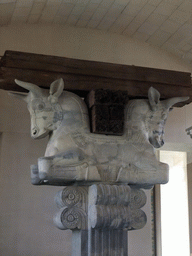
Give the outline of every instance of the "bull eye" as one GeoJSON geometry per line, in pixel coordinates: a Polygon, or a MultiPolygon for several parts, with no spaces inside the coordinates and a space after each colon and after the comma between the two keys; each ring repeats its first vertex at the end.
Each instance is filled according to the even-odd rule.
{"type": "Polygon", "coordinates": [[[31,103],[31,107],[34,111],[37,110],[41,110],[45,108],[45,104],[42,99],[36,98],[38,99],[33,99],[31,103]]]}
{"type": "Polygon", "coordinates": [[[39,110],[43,110],[45,105],[44,103],[41,103],[37,105],[37,109],[39,110]]]}

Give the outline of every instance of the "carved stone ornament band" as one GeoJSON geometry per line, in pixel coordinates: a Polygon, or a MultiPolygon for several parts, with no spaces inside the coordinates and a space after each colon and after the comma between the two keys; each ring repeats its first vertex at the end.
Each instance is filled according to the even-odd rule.
{"type": "Polygon", "coordinates": [[[146,202],[146,197],[144,192],[140,189],[131,188],[129,185],[106,185],[100,184],[90,186],[88,191],[88,187],[67,187],[57,194],[55,199],[56,203],[60,209],[54,219],[54,221],[58,228],[63,229],[88,229],[89,224],[93,228],[124,229],[141,229],[146,223],[146,215],[140,208],[144,206],[146,202]]]}

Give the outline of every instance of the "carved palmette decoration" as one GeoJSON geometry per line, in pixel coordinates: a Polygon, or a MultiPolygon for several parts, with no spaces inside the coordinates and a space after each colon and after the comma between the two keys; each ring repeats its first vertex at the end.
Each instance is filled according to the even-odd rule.
{"type": "Polygon", "coordinates": [[[89,221],[92,228],[97,228],[120,229],[139,229],[143,228],[146,223],[146,216],[144,212],[140,208],[144,206],[146,202],[146,198],[145,194],[142,190],[138,189],[134,189],[127,185],[119,185],[121,186],[113,185],[104,185],[100,184],[98,185],[92,185],[89,190],[89,207],[88,211],[89,221]]]}
{"type": "Polygon", "coordinates": [[[87,229],[87,217],[88,219],[87,212],[87,188],[85,187],[75,187],[71,186],[73,187],[67,187],[65,188],[56,195],[55,200],[57,205],[60,209],[58,213],[56,214],[54,218],[54,222],[58,228],[63,229],[80,229],[84,230],[87,229]]]}

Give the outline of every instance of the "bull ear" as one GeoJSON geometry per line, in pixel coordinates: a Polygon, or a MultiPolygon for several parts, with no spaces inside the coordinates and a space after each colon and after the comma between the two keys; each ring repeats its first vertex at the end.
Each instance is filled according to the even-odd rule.
{"type": "Polygon", "coordinates": [[[11,97],[12,96],[21,100],[24,100],[27,104],[28,102],[28,94],[26,93],[10,92],[8,93],[11,97]]]}
{"type": "Polygon", "coordinates": [[[52,102],[50,103],[54,103],[58,102],[58,99],[61,94],[62,94],[64,87],[64,82],[62,78],[59,79],[53,82],[50,86],[50,95],[48,99],[50,101],[52,102]]]}
{"type": "Polygon", "coordinates": [[[150,86],[148,93],[149,104],[150,104],[152,111],[156,111],[157,109],[160,98],[160,94],[155,88],[151,87],[150,86]]]}

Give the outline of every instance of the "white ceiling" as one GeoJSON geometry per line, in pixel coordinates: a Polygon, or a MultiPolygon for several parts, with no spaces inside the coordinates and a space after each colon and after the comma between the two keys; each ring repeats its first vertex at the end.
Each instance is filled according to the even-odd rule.
{"type": "Polygon", "coordinates": [[[82,27],[103,30],[110,32],[133,37],[166,50],[191,63],[192,61],[192,0],[0,0],[0,26],[6,26],[10,24],[67,24],[78,27],[82,27]]]}

